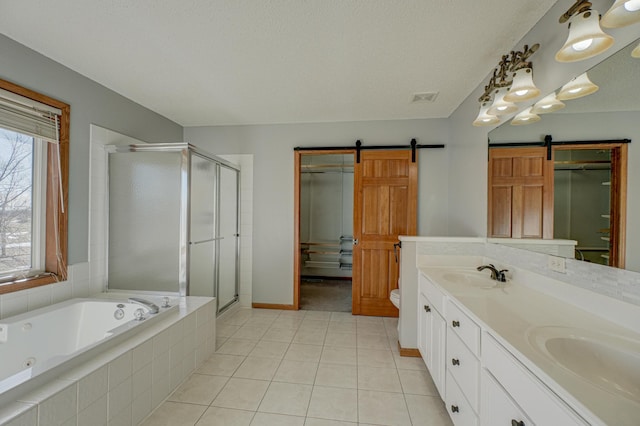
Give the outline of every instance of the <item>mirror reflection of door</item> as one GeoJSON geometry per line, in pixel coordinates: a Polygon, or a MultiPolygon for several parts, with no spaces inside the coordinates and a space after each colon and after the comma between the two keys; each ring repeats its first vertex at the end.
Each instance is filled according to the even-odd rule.
{"type": "Polygon", "coordinates": [[[546,148],[517,147],[507,148],[490,148],[489,153],[488,236],[498,238],[567,239],[577,241],[575,257],[580,260],[623,268],[625,261],[627,155],[627,143],[599,143],[558,145],[553,148],[553,162],[546,161],[546,148]]]}
{"type": "Polygon", "coordinates": [[[554,147],[554,239],[567,239],[577,241],[575,257],[579,260],[610,266],[624,268],[624,249],[626,198],[626,146],[596,145],[554,147]]]}

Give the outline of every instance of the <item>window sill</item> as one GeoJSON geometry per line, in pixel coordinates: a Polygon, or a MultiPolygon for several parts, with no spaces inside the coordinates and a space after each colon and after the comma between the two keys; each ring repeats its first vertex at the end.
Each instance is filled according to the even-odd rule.
{"type": "Polygon", "coordinates": [[[58,282],[61,280],[55,275],[47,275],[45,276],[38,276],[17,280],[12,282],[8,282],[0,284],[0,295],[29,289],[38,287],[58,282]]]}

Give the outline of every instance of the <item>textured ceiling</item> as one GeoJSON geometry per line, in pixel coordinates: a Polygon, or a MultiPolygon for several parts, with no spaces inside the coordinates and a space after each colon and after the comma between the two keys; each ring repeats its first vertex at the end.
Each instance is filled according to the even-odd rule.
{"type": "Polygon", "coordinates": [[[448,117],[491,71],[503,54],[509,51],[556,1],[472,0],[50,0],[17,1],[0,0],[0,32],[15,40],[184,126],[239,124],[314,122],[448,117]],[[440,91],[435,103],[410,103],[413,92],[440,91]]]}

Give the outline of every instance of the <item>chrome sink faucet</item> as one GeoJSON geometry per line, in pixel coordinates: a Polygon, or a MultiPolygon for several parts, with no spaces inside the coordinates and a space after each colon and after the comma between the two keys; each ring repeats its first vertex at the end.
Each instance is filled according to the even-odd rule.
{"type": "Polygon", "coordinates": [[[490,265],[484,265],[477,267],[477,271],[481,271],[485,269],[489,269],[491,272],[491,278],[499,282],[505,282],[507,281],[505,273],[509,271],[505,269],[503,270],[499,270],[492,264],[488,264],[490,265]]]}

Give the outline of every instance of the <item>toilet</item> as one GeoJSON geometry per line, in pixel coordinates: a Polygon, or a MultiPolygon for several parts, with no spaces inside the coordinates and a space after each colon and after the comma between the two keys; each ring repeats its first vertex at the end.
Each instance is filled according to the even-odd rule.
{"type": "Polygon", "coordinates": [[[399,309],[400,309],[400,293],[399,289],[395,289],[391,291],[390,296],[390,300],[395,307],[399,309]]]}

